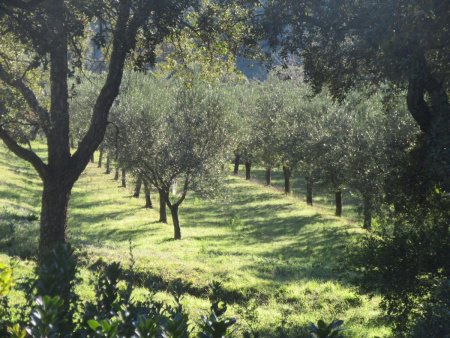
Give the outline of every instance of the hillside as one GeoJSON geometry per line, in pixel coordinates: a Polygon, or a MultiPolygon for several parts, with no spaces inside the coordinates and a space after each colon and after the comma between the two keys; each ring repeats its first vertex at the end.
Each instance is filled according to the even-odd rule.
{"type": "MultiPolygon", "coordinates": [[[[207,296],[208,285],[212,281],[221,281],[224,296],[232,305],[232,312],[239,317],[242,326],[250,325],[265,336],[275,336],[274,327],[283,324],[291,332],[321,318],[328,320],[338,318],[345,321],[345,325],[354,337],[371,337],[388,335],[389,330],[383,325],[378,308],[379,297],[370,298],[360,294],[348,279],[352,272],[345,270],[344,259],[346,242],[361,235],[360,227],[344,218],[338,219],[325,208],[306,207],[304,202],[297,198],[284,196],[280,191],[232,176],[227,179],[225,197],[211,202],[190,194],[179,210],[183,237],[182,241],[172,241],[172,225],[159,224],[157,211],[143,208],[144,200],[131,198],[131,189],[120,188],[118,182],[91,163],[74,188],[70,205],[69,228],[70,240],[78,250],[85,267],[102,258],[106,261],[120,261],[127,267],[130,262],[130,250],[136,262],[134,283],[151,286],[163,297],[167,297],[165,289],[182,286],[190,294],[183,299],[187,308],[195,312],[208,307],[207,296]],[[257,322],[250,324],[251,310],[256,305],[257,322]]],[[[25,260],[34,255],[37,243],[40,188],[39,179],[30,167],[0,146],[0,258],[6,259],[7,255],[23,257],[17,268],[18,276],[29,271],[32,264],[25,260]]],[[[84,284],[79,287],[85,297],[89,297],[88,269],[83,268],[84,284]]],[[[153,194],[153,204],[157,206],[157,195],[153,194]]],[[[43,146],[33,145],[42,153],[43,146]]]]}

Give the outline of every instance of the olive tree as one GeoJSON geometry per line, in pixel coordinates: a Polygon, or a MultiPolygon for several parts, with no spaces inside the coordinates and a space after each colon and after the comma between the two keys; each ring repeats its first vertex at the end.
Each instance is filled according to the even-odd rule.
{"type": "Polygon", "coordinates": [[[128,108],[126,127],[130,130],[125,132],[124,153],[128,154],[130,167],[159,191],[161,203],[165,203],[171,212],[174,229],[174,239],[181,239],[181,229],[179,219],[179,209],[189,190],[211,196],[221,187],[224,165],[230,148],[229,117],[227,105],[219,91],[201,82],[195,82],[190,84],[165,82],[165,85],[155,85],[155,80],[145,78],[134,82],[135,86],[121,99],[121,103],[128,108]],[[146,102],[149,97],[159,96],[157,107],[146,102]]]}

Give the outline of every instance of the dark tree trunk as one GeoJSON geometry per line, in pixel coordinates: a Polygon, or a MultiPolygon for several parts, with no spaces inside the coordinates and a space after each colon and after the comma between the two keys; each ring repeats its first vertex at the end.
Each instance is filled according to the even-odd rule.
{"type": "Polygon", "coordinates": [[[367,230],[370,230],[371,228],[372,216],[372,202],[370,197],[365,196],[363,199],[363,207],[364,221],[363,228],[367,230]]]}
{"type": "Polygon", "coordinates": [[[290,179],[291,177],[291,170],[289,167],[285,166],[283,166],[284,184],[284,190],[286,194],[289,194],[291,191],[290,179]]]}
{"type": "Polygon", "coordinates": [[[306,201],[307,205],[313,206],[313,181],[309,178],[307,178],[306,187],[306,201]]]}
{"type": "Polygon", "coordinates": [[[53,182],[49,180],[44,180],[44,184],[42,196],[42,200],[40,224],[40,233],[39,250],[40,254],[45,254],[54,248],[57,244],[66,242],[67,215],[67,211],[71,193],[71,186],[65,186],[63,182],[53,182]]]}
{"type": "Polygon", "coordinates": [[[139,177],[137,178],[134,192],[133,197],[135,198],[139,198],[140,194],[140,192],[142,184],[142,180],[141,176],[137,176],[139,177]]]}
{"type": "Polygon", "coordinates": [[[271,181],[272,171],[270,167],[266,168],[266,185],[269,186],[271,185],[271,181]]]}
{"type": "Polygon", "coordinates": [[[240,159],[240,154],[236,154],[234,162],[234,175],[238,175],[239,171],[240,159]]]}
{"type": "Polygon", "coordinates": [[[142,182],[144,183],[145,201],[146,201],[145,208],[151,209],[152,207],[153,209],[151,198],[151,194],[149,185],[147,181],[145,180],[142,182]]]}
{"type": "Polygon", "coordinates": [[[159,191],[159,204],[160,206],[159,211],[160,217],[159,222],[166,223],[167,223],[167,219],[166,202],[166,195],[164,191],[160,190],[159,191]]]}
{"type": "Polygon", "coordinates": [[[106,162],[106,169],[105,174],[110,174],[111,172],[111,162],[109,153],[107,153],[106,162]]]}
{"type": "Polygon", "coordinates": [[[117,180],[115,181],[119,180],[119,167],[117,166],[116,165],[115,172],[114,180],[117,180]]]}
{"type": "Polygon", "coordinates": [[[75,147],[74,144],[73,136],[70,136],[70,147],[73,149],[75,147]]]}
{"type": "Polygon", "coordinates": [[[246,176],[246,180],[250,180],[251,178],[251,165],[252,165],[251,161],[247,161],[245,162],[246,176]]]}
{"type": "Polygon", "coordinates": [[[341,217],[342,215],[342,192],[343,191],[339,190],[335,192],[335,204],[336,208],[335,213],[336,216],[341,217]]]}
{"type": "Polygon", "coordinates": [[[104,151],[104,148],[105,147],[101,146],[99,152],[98,167],[99,168],[103,167],[102,166],[103,158],[104,151]]]}
{"type": "Polygon", "coordinates": [[[169,207],[171,212],[174,229],[174,239],[177,240],[181,240],[181,231],[179,222],[178,211],[178,205],[175,204],[170,207],[169,207]]]}
{"type": "Polygon", "coordinates": [[[95,160],[94,153],[92,153],[90,158],[90,162],[93,163],[95,163],[95,160]]]}
{"type": "Polygon", "coordinates": [[[121,184],[122,184],[121,186],[125,188],[126,186],[126,170],[123,168],[122,167],[121,174],[121,184]]]}

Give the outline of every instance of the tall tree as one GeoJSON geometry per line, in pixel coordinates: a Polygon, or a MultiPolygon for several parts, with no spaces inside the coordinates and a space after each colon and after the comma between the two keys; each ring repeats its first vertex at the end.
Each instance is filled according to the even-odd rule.
{"type": "MultiPolygon", "coordinates": [[[[24,1],[8,1],[1,4],[0,24],[2,28],[2,52],[0,56],[0,79],[2,84],[21,94],[27,105],[28,110],[45,135],[48,148],[48,157],[46,162],[33,151],[22,146],[15,135],[12,125],[3,123],[8,112],[3,109],[0,128],[0,137],[9,149],[18,156],[31,163],[43,181],[42,204],[40,226],[40,252],[44,251],[66,241],[67,210],[71,192],[73,186],[88,163],[91,156],[103,139],[108,122],[109,111],[118,93],[127,56],[134,50],[138,38],[145,42],[145,48],[140,49],[144,54],[146,62],[154,58],[154,46],[178,24],[190,1],[136,1],[132,0],[110,1],[84,1],[45,0],[33,2],[32,8],[24,1]],[[69,79],[75,67],[82,67],[83,42],[87,26],[94,18],[101,16],[110,28],[105,34],[111,43],[107,76],[91,110],[90,123],[75,152],[71,155],[69,132],[70,119],[69,108],[69,79]],[[44,73],[42,81],[48,93],[48,104],[34,86],[31,75],[33,70],[38,70],[44,73]],[[23,47],[25,58],[10,58],[10,49],[3,50],[7,39],[23,47]]],[[[15,121],[19,124],[24,121],[15,121]]]]}

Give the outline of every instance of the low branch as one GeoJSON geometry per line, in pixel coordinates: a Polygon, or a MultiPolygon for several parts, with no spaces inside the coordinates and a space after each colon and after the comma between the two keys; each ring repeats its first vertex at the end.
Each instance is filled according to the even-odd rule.
{"type": "Polygon", "coordinates": [[[32,90],[20,79],[16,79],[4,69],[1,63],[0,66],[0,79],[8,85],[14,88],[19,91],[27,103],[31,110],[35,112],[38,116],[40,120],[42,128],[47,136],[48,132],[49,120],[49,115],[48,111],[41,106],[37,98],[32,90]]]}
{"type": "Polygon", "coordinates": [[[25,148],[18,144],[18,142],[13,138],[0,126],[0,137],[3,141],[9,150],[13,152],[14,154],[30,163],[36,170],[41,178],[44,179],[47,175],[47,166],[37,154],[32,151],[25,148]]]}

